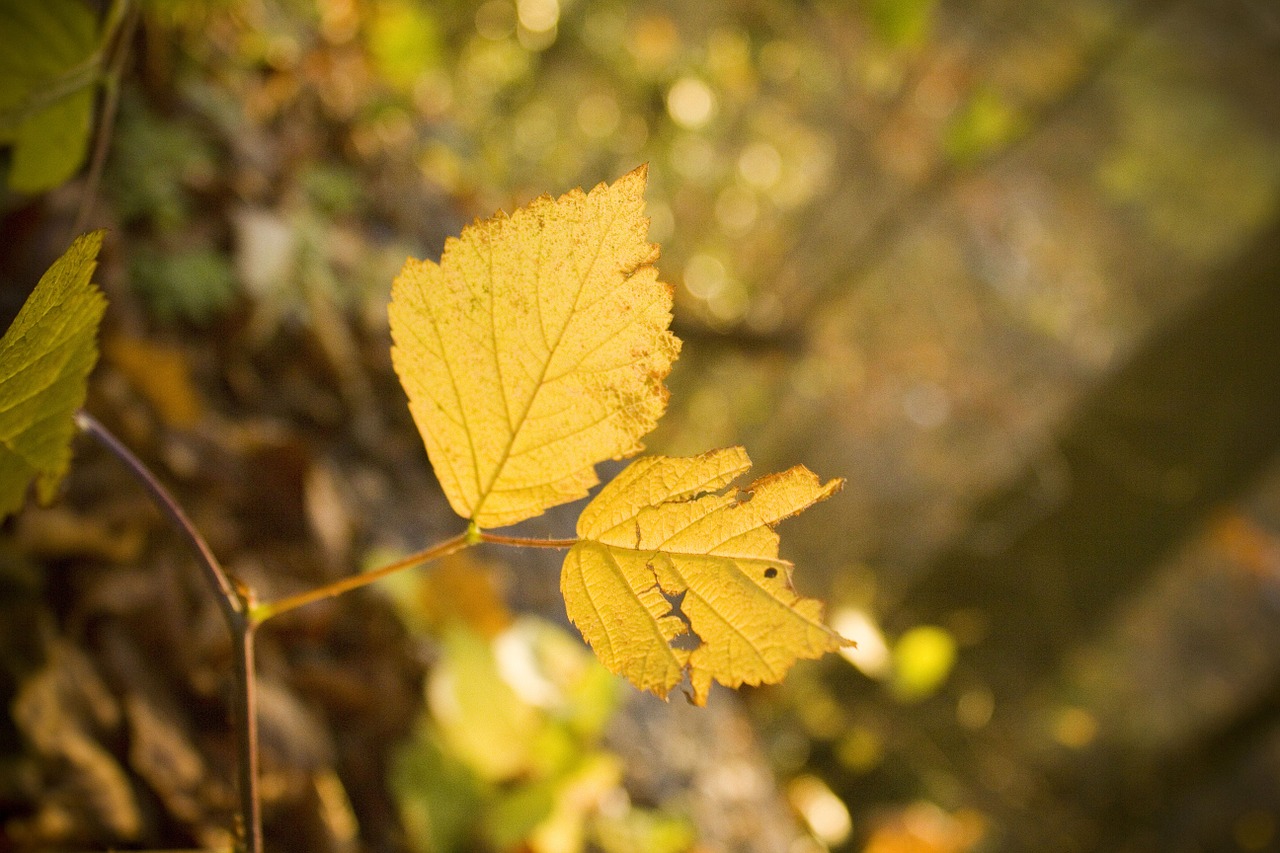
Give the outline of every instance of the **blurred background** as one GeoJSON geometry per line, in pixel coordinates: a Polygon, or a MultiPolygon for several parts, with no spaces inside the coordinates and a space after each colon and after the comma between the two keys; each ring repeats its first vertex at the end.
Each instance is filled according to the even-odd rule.
{"type": "MultiPolygon", "coordinates": [[[[828,601],[828,620],[858,648],[798,666],[780,687],[714,694],[706,711],[637,695],[600,669],[563,617],[556,554],[488,550],[284,617],[260,638],[268,848],[319,851],[775,851],[1280,850],[1280,10],[1270,0],[726,2],[326,0],[48,0],[39,19],[0,32],[48,48],[50,80],[87,64],[108,81],[83,95],[43,170],[10,127],[1,128],[0,314],[7,322],[75,229],[109,227],[99,278],[111,301],[89,406],[171,483],[227,565],[266,599],[297,591],[424,546],[462,529],[440,496],[389,363],[386,301],[405,257],[438,257],[445,238],[475,218],[649,166],[648,208],[684,351],[670,378],[671,408],[647,447],[672,455],[743,443],[761,472],[800,464],[849,481],[841,494],[781,527],[799,591],[828,601]]],[[[176,538],[111,460],[81,445],[63,502],[20,514],[0,539],[0,693],[11,713],[0,727],[0,851],[227,845],[234,800],[225,695],[228,651],[217,613],[176,538]]],[[[526,535],[569,536],[577,506],[522,524],[526,535]]]]}

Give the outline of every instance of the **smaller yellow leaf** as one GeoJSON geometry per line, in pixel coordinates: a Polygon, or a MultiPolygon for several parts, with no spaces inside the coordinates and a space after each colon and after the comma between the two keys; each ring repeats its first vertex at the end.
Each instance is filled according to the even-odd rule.
{"type": "Polygon", "coordinates": [[[578,522],[579,541],[567,554],[560,583],[570,617],[607,668],[663,698],[689,673],[695,704],[704,705],[713,679],[729,687],[779,682],[798,658],[817,658],[848,643],[824,624],[822,603],[798,596],[791,584],[792,564],[778,558],[778,537],[772,526],[840,490],[842,479],[823,483],[803,465],[760,479],[747,488],[748,498],[718,493],[751,466],[744,449],[735,447],[688,458],[647,457],[630,464],[583,510],[578,522]]]}

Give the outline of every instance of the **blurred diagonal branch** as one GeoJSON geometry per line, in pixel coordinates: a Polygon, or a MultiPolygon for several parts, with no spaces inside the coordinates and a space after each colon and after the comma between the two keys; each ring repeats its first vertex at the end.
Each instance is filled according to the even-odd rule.
{"type": "MultiPolygon", "coordinates": [[[[834,171],[843,177],[822,200],[809,206],[806,216],[795,224],[794,233],[801,236],[786,257],[787,266],[818,271],[817,284],[789,295],[794,299],[775,325],[762,328],[744,322],[719,335],[683,324],[678,330],[683,338],[716,340],[740,349],[794,351],[802,347],[821,311],[841,292],[858,285],[899,248],[920,222],[926,219],[967,178],[997,169],[1023,152],[1081,102],[1147,32],[1181,0],[1153,0],[1129,5],[1128,14],[1122,13],[1099,42],[1087,50],[1080,73],[1051,98],[1025,109],[1021,130],[1004,143],[964,163],[941,159],[923,180],[898,192],[865,226],[849,234],[856,215],[838,215],[842,207],[854,214],[869,208],[852,181],[864,175],[868,152],[913,90],[913,81],[925,72],[917,67],[882,111],[879,123],[868,129],[864,116],[846,110],[840,121],[840,167],[834,171]]],[[[969,39],[989,53],[996,36],[977,33],[969,39]]],[[[762,280],[779,279],[782,269],[761,274],[762,280]]],[[[834,33],[835,26],[816,26],[815,33],[834,33]]],[[[832,36],[831,55],[842,55],[832,36]]]]}

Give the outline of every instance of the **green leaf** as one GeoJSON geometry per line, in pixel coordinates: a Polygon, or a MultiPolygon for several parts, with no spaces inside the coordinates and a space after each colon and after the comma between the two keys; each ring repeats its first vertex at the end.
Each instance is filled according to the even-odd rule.
{"type": "Polygon", "coordinates": [[[14,148],[8,183],[12,189],[23,192],[40,192],[59,185],[74,175],[84,160],[90,137],[94,89],[100,77],[97,24],[88,4],[74,0],[38,0],[31,2],[0,2],[0,143],[11,143],[14,148]]]}
{"type": "Polygon", "coordinates": [[[107,301],[91,281],[104,232],[97,231],[78,237],[65,254],[44,274],[0,343],[0,520],[21,507],[30,483],[35,479],[40,502],[50,502],[69,464],[74,431],[73,413],[83,404],[87,390],[87,378],[97,360],[97,332],[107,301]]]}

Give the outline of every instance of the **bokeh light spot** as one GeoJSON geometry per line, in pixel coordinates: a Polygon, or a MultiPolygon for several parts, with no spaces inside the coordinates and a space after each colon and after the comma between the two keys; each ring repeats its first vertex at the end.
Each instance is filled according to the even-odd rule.
{"type": "Polygon", "coordinates": [[[577,123],[585,135],[597,139],[605,139],[612,135],[619,126],[621,114],[617,101],[610,93],[598,93],[586,97],[579,103],[576,113],[577,123]]]}
{"type": "Polygon", "coordinates": [[[1056,741],[1066,747],[1077,749],[1085,747],[1094,741],[1098,733],[1099,724],[1097,718],[1090,712],[1080,707],[1067,707],[1058,711],[1053,724],[1053,736],[1056,741]]]}
{"type": "Polygon", "coordinates": [[[508,38],[514,33],[516,22],[515,10],[509,0],[488,0],[477,9],[474,19],[476,31],[483,38],[494,41],[498,41],[508,38]]]}
{"type": "Polygon", "coordinates": [[[747,146],[739,156],[738,169],[744,181],[751,186],[760,189],[768,189],[776,183],[781,175],[782,167],[782,159],[776,147],[766,142],[756,142],[747,146]]]}
{"type": "Polygon", "coordinates": [[[707,301],[719,294],[725,287],[727,278],[725,265],[718,259],[706,253],[697,253],[690,258],[684,269],[684,281],[686,289],[694,296],[707,301]]]}
{"type": "Polygon", "coordinates": [[[706,125],[713,117],[716,107],[716,98],[714,93],[706,83],[695,77],[682,77],[669,89],[667,97],[667,110],[672,119],[679,125],[687,129],[696,130],[706,125]]]}
{"type": "Polygon", "coordinates": [[[862,610],[854,608],[843,608],[833,615],[831,622],[832,628],[842,636],[854,642],[855,646],[841,648],[839,653],[865,675],[876,679],[883,678],[889,671],[891,663],[889,648],[881,631],[871,616],[862,610]]]}
{"type": "Polygon", "coordinates": [[[795,778],[788,787],[788,798],[818,839],[828,845],[834,846],[844,843],[852,832],[852,821],[846,806],[821,779],[809,774],[795,778]]]}
{"type": "Polygon", "coordinates": [[[995,701],[993,693],[987,687],[974,687],[961,694],[957,701],[956,713],[957,721],[963,726],[971,730],[977,730],[986,726],[990,721],[994,713],[995,701]]]}
{"type": "Polygon", "coordinates": [[[717,221],[726,233],[733,236],[740,236],[746,233],[755,223],[758,217],[759,207],[755,194],[745,188],[735,184],[727,187],[717,196],[715,210],[717,221]]]}
{"type": "Polygon", "coordinates": [[[951,410],[950,398],[943,388],[934,383],[922,382],[910,386],[903,395],[902,402],[903,410],[908,419],[923,429],[929,429],[939,426],[948,420],[951,410]]]}
{"type": "Polygon", "coordinates": [[[919,626],[908,631],[900,637],[893,650],[893,691],[897,698],[906,702],[918,701],[933,695],[947,679],[955,662],[957,652],[955,640],[946,630],[936,626],[919,626]]]}
{"type": "Polygon", "coordinates": [[[708,140],[696,134],[683,134],[672,143],[670,155],[674,166],[681,176],[690,181],[704,183],[710,178],[717,164],[717,154],[715,146],[708,140]]]}
{"type": "Polygon", "coordinates": [[[884,738],[872,729],[865,726],[855,725],[839,740],[836,746],[836,756],[842,766],[854,772],[863,773],[870,771],[880,764],[884,757],[884,738]]]}
{"type": "Polygon", "coordinates": [[[553,30],[558,23],[560,12],[558,0],[518,0],[517,7],[517,15],[520,26],[532,33],[543,33],[553,30]]]}
{"type": "Polygon", "coordinates": [[[670,64],[679,44],[679,33],[674,23],[665,16],[653,15],[642,18],[633,25],[629,48],[641,70],[651,73],[661,70],[670,64]]]}
{"type": "Polygon", "coordinates": [[[750,307],[750,299],[744,287],[735,279],[729,278],[721,289],[707,300],[708,309],[715,323],[712,325],[729,326],[742,320],[750,307]]]}

